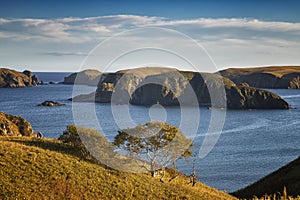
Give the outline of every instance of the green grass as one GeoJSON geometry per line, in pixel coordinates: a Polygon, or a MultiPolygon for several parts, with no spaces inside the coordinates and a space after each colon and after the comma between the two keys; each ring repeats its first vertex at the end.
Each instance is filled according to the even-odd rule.
{"type": "MultiPolygon", "coordinates": [[[[194,188],[189,183],[189,178],[182,174],[177,178],[170,182],[161,183],[158,178],[152,178],[150,174],[136,174],[117,171],[95,163],[91,160],[87,160],[81,157],[73,147],[60,141],[53,139],[40,139],[24,137],[0,137],[0,199],[102,199],[200,199],[208,200],[213,199],[235,199],[235,197],[231,196],[224,192],[217,190],[198,182],[194,188]]],[[[168,180],[168,175],[165,179],[168,180]]]]}

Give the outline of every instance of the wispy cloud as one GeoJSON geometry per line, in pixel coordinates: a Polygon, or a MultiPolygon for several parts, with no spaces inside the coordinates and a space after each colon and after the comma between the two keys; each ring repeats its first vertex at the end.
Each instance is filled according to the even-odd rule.
{"type": "Polygon", "coordinates": [[[217,29],[225,31],[234,29],[259,31],[264,32],[283,32],[291,34],[296,34],[300,35],[300,23],[282,22],[275,22],[263,21],[255,19],[247,19],[233,18],[229,19],[225,18],[214,19],[210,18],[203,18],[188,20],[174,20],[158,17],[154,17],[130,15],[113,15],[111,16],[104,16],[84,18],[70,18],[48,19],[0,19],[0,37],[21,40],[37,39],[50,42],[83,42],[90,41],[101,36],[110,36],[113,34],[132,28],[153,26],[187,30],[192,34],[201,31],[210,31],[210,29],[216,30],[217,29]]]}
{"type": "Polygon", "coordinates": [[[40,54],[44,55],[57,56],[86,56],[89,54],[82,52],[45,52],[40,54]]]}
{"type": "Polygon", "coordinates": [[[300,23],[280,22],[265,21],[261,21],[256,19],[232,18],[221,18],[217,19],[209,18],[198,18],[200,19],[184,20],[163,20],[156,22],[151,25],[156,26],[196,26],[204,28],[242,28],[255,30],[260,31],[278,31],[282,32],[291,31],[300,31],[300,23]]]}
{"type": "Polygon", "coordinates": [[[50,42],[84,42],[92,40],[100,36],[110,36],[115,33],[122,31],[129,28],[134,28],[149,24],[152,24],[163,19],[158,17],[137,16],[133,15],[116,15],[112,16],[105,16],[85,18],[70,18],[48,19],[0,19],[0,38],[9,38],[19,40],[37,39],[50,42]]]}
{"type": "MultiPolygon", "coordinates": [[[[166,18],[153,16],[121,15],[112,15],[108,16],[104,16],[81,18],[75,18],[71,17],[67,18],[47,19],[10,19],[0,18],[0,42],[4,42],[9,45],[11,42],[22,43],[24,48],[34,45],[38,49],[48,48],[45,53],[37,53],[47,56],[55,56],[57,60],[67,56],[72,56],[80,58],[87,55],[85,52],[90,50],[104,38],[108,38],[114,35],[133,28],[152,27],[170,28],[184,33],[203,44],[213,55],[219,65],[230,65],[233,63],[238,63],[251,61],[247,63],[263,63],[263,60],[275,63],[281,61],[292,63],[300,63],[296,54],[300,51],[300,23],[292,22],[268,21],[246,18],[202,18],[186,20],[174,20],[166,18]],[[271,55],[268,59],[263,55],[271,55]]],[[[13,56],[15,51],[10,47],[13,56]]],[[[136,38],[136,43],[140,42],[139,38],[136,38]]],[[[4,52],[4,48],[3,44],[0,48],[4,52]]],[[[163,37],[160,42],[165,42],[163,37]]],[[[117,44],[120,48],[123,44],[117,44]]],[[[134,41],[134,37],[129,39],[134,41]]]]}

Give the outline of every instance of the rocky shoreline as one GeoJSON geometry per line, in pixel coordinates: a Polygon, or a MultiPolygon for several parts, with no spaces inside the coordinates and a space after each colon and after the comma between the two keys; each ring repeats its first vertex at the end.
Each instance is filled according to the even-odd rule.
{"type": "Polygon", "coordinates": [[[13,70],[5,68],[0,68],[0,88],[9,88],[28,87],[35,86],[39,84],[39,82],[38,77],[31,72],[27,70],[20,72],[13,70]]]}
{"type": "Polygon", "coordinates": [[[149,68],[141,68],[129,70],[125,70],[114,73],[104,73],[102,74],[96,91],[90,94],[85,94],[74,97],[70,100],[78,102],[88,102],[107,103],[122,104],[147,105],[160,104],[166,106],[191,105],[196,104],[202,106],[206,106],[218,108],[241,109],[289,109],[290,105],[283,99],[279,96],[271,92],[264,90],[252,87],[247,84],[241,84],[237,85],[229,79],[216,74],[181,71],[174,69],[149,68]],[[195,98],[190,98],[194,95],[195,98]]]}

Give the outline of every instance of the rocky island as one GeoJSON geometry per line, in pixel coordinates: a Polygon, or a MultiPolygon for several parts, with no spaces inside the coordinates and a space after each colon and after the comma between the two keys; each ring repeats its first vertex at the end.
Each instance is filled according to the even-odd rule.
{"type": "Polygon", "coordinates": [[[90,94],[79,95],[69,100],[78,101],[83,101],[103,103],[129,104],[140,105],[151,105],[159,103],[159,104],[167,106],[188,105],[195,104],[190,97],[192,91],[194,91],[198,105],[218,108],[243,109],[290,109],[289,104],[279,96],[271,92],[264,90],[252,87],[247,84],[236,84],[229,79],[220,75],[216,74],[181,71],[169,68],[154,68],[146,67],[136,69],[124,70],[113,73],[103,73],[99,80],[98,86],[96,91],[90,94]],[[112,95],[116,95],[114,99],[112,95]]]}
{"type": "Polygon", "coordinates": [[[77,73],[73,73],[68,76],[65,77],[63,83],[64,84],[69,84],[73,85],[75,84],[82,85],[97,86],[98,83],[101,75],[101,74],[102,73],[97,70],[88,69],[77,73]]]}
{"type": "Polygon", "coordinates": [[[46,106],[51,107],[58,106],[62,106],[66,105],[58,102],[52,101],[44,101],[43,103],[36,105],[39,106],[46,106]]]}
{"type": "Polygon", "coordinates": [[[7,88],[11,88],[26,87],[35,86],[39,84],[38,77],[31,72],[27,70],[20,72],[10,69],[4,68],[0,68],[0,88],[4,87],[7,88]]]}
{"type": "Polygon", "coordinates": [[[231,68],[218,72],[223,76],[230,79],[237,84],[246,83],[253,87],[263,88],[282,89],[300,89],[300,66],[275,66],[271,67],[267,67],[245,68],[231,68]]]}

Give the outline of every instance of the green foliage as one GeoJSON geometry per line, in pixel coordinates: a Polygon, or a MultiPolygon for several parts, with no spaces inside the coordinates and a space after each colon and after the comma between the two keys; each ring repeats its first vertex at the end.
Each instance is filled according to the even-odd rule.
{"type": "Polygon", "coordinates": [[[58,139],[66,143],[70,143],[74,145],[82,144],[81,143],[81,141],[77,131],[77,129],[75,125],[68,125],[66,130],[64,131],[62,135],[60,135],[58,139]]]}
{"type": "Polygon", "coordinates": [[[90,154],[88,150],[87,150],[85,146],[81,141],[80,137],[78,133],[77,128],[75,125],[68,125],[66,130],[64,131],[62,135],[59,136],[58,140],[60,140],[73,146],[77,151],[80,155],[86,158],[90,156],[90,154]]]}
{"type": "Polygon", "coordinates": [[[184,157],[186,158],[192,155],[191,149],[190,149],[193,144],[191,140],[187,139],[181,131],[176,127],[162,122],[156,121],[152,121],[147,123],[143,125],[139,125],[134,128],[131,128],[120,130],[114,140],[114,144],[121,149],[126,151],[128,155],[140,161],[143,160],[143,167],[155,175],[153,172],[161,170],[165,168],[168,164],[173,163],[178,159],[184,157]]]}
{"type": "Polygon", "coordinates": [[[96,130],[82,127],[77,127],[74,125],[68,125],[66,130],[63,133],[58,139],[74,147],[78,153],[78,154],[87,159],[90,159],[96,162],[101,161],[103,161],[103,164],[108,164],[111,157],[115,156],[113,145],[107,141],[106,137],[101,134],[96,130]]]}

